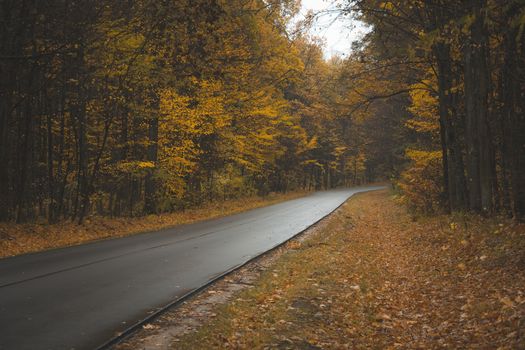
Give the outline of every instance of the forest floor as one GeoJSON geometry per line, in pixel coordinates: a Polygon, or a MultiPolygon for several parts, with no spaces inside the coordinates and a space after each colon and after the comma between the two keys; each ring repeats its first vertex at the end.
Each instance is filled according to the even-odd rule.
{"type": "Polygon", "coordinates": [[[525,349],[525,227],[506,219],[487,219],[469,215],[437,216],[429,218],[413,218],[387,190],[356,195],[332,215],[283,247],[253,262],[143,327],[130,338],[118,345],[118,349],[363,349],[439,349],[458,348],[493,349],[525,349]]]}
{"type": "Polygon", "coordinates": [[[119,237],[146,232],[154,231],[188,223],[225,216],[268,205],[274,204],[306,195],[308,192],[291,192],[286,194],[277,194],[273,193],[265,197],[248,197],[223,201],[211,202],[199,207],[171,213],[138,217],[121,217],[113,218],[97,216],[88,217],[82,225],[70,221],[53,224],[28,224],[0,223],[0,258],[45,250],[49,249],[76,245],[102,239],[119,237]]]}

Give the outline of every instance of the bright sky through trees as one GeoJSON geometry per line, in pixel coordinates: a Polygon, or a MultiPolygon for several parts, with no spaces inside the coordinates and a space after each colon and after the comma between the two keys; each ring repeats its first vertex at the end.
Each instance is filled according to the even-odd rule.
{"type": "Polygon", "coordinates": [[[366,26],[361,22],[352,19],[348,16],[343,16],[337,6],[338,1],[334,0],[302,0],[301,4],[302,6],[299,17],[303,19],[310,10],[317,14],[316,19],[311,28],[311,33],[316,36],[322,38],[325,43],[323,49],[325,58],[327,59],[333,56],[340,56],[347,55],[351,50],[351,43],[360,39],[367,31],[366,26]]]}

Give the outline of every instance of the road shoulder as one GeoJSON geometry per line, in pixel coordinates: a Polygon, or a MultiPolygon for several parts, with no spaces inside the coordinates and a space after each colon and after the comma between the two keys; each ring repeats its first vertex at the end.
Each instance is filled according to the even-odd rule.
{"type": "Polygon", "coordinates": [[[67,221],[54,224],[36,223],[19,224],[13,223],[0,223],[0,258],[72,246],[101,240],[121,237],[167,229],[178,225],[185,224],[227,216],[305,196],[309,193],[300,191],[283,194],[272,194],[265,197],[255,196],[207,203],[199,207],[164,214],[133,217],[111,217],[94,216],[86,218],[83,224],[79,225],[75,222],[67,221]]]}
{"type": "Polygon", "coordinates": [[[469,215],[441,216],[416,220],[384,190],[354,196],[333,214],[298,240],[293,240],[281,249],[250,264],[149,324],[116,348],[121,349],[300,348],[304,349],[381,348],[521,348],[525,346],[525,253],[525,227],[503,219],[485,219],[469,215]]]}

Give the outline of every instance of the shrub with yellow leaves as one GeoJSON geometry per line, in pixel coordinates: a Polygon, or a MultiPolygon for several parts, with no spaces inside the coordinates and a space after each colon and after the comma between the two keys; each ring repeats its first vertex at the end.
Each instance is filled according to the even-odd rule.
{"type": "Polygon", "coordinates": [[[412,210],[425,214],[429,214],[437,211],[440,207],[440,196],[442,192],[441,177],[441,169],[442,156],[440,151],[426,151],[407,149],[405,154],[411,161],[410,165],[401,175],[398,184],[403,193],[403,200],[412,210]]]}

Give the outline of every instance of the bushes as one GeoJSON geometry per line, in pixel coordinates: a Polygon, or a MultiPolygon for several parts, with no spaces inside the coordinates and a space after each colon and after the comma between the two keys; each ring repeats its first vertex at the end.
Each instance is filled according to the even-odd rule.
{"type": "Polygon", "coordinates": [[[426,151],[407,149],[406,156],[411,161],[409,165],[399,178],[398,185],[402,192],[403,201],[414,211],[424,214],[430,214],[438,211],[441,207],[441,195],[443,190],[441,182],[442,176],[442,165],[441,167],[442,157],[440,151],[426,151]]]}

